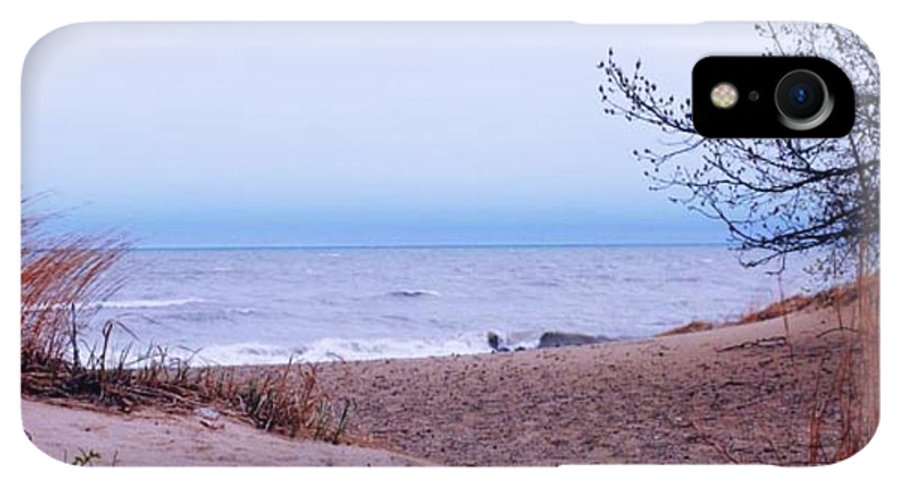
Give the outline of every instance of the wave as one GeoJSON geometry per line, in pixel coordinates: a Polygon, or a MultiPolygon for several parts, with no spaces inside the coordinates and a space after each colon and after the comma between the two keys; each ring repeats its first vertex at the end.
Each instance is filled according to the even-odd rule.
{"type": "MultiPolygon", "coordinates": [[[[503,335],[494,332],[476,333],[464,333],[456,337],[447,339],[393,339],[389,338],[355,339],[329,337],[315,340],[307,344],[281,345],[253,341],[221,344],[198,348],[178,347],[188,353],[179,356],[176,352],[170,352],[169,359],[181,358],[196,366],[277,365],[292,362],[308,362],[312,363],[342,361],[356,361],[390,359],[407,359],[490,353],[497,350],[506,351],[532,350],[540,347],[540,332],[530,331],[520,331],[503,335]],[[490,335],[496,336],[496,350],[490,344],[490,335]]],[[[597,337],[601,341],[613,341],[629,339],[634,337],[597,337]]],[[[130,359],[140,364],[140,359],[132,354],[130,359]]],[[[576,334],[568,334],[572,336],[589,336],[576,334]]],[[[566,333],[553,333],[557,335],[566,335],[566,333]]]]}
{"type": "Polygon", "coordinates": [[[390,292],[388,295],[395,297],[413,298],[418,297],[439,297],[440,293],[432,290],[420,289],[413,289],[411,290],[399,290],[390,292]]]}
{"type": "MultiPolygon", "coordinates": [[[[491,332],[479,333],[470,332],[450,339],[393,339],[389,338],[353,339],[330,337],[315,340],[307,344],[291,345],[278,345],[256,342],[246,342],[216,345],[203,348],[196,354],[195,361],[213,365],[246,365],[283,364],[291,360],[295,362],[320,362],[439,357],[463,354],[489,353],[495,350],[490,345],[490,335],[496,336],[496,346],[503,351],[531,350],[539,347],[540,332],[522,331],[503,335],[491,332]]],[[[601,341],[611,341],[625,339],[621,337],[592,336],[601,341]]],[[[569,333],[552,333],[557,335],[582,337],[589,336],[569,333]]]]}
{"type": "Polygon", "coordinates": [[[256,314],[256,310],[252,308],[227,308],[226,313],[241,315],[243,316],[254,315],[256,314]]]}
{"type": "Polygon", "coordinates": [[[471,334],[456,338],[443,340],[421,340],[417,339],[401,340],[384,338],[366,339],[325,338],[313,341],[307,345],[283,346],[254,342],[214,345],[201,349],[195,357],[195,361],[217,365],[283,364],[289,360],[311,362],[348,361],[392,358],[418,358],[464,354],[487,353],[491,351],[483,334],[471,334]]]}
{"type": "MultiPolygon", "coordinates": [[[[158,300],[150,299],[121,300],[115,301],[103,301],[84,303],[74,303],[75,308],[80,310],[85,309],[144,309],[173,307],[205,302],[204,300],[193,298],[186,298],[184,299],[162,299],[158,300]]],[[[33,307],[25,308],[25,312],[31,313],[39,311],[69,309],[74,304],[64,304],[58,303],[49,305],[44,304],[33,307]]]]}
{"type": "Polygon", "coordinates": [[[537,287],[558,287],[562,285],[562,282],[557,280],[536,280],[524,282],[524,285],[528,286],[537,287]]]}
{"type": "Polygon", "coordinates": [[[89,307],[98,307],[104,309],[141,309],[162,308],[182,306],[192,304],[201,303],[205,301],[197,298],[182,298],[180,299],[145,299],[123,300],[94,302],[87,305],[89,307]]]}

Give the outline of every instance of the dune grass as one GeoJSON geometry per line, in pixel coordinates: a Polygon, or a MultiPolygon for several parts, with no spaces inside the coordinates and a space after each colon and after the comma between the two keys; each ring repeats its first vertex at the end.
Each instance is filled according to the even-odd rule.
{"type": "Polygon", "coordinates": [[[45,217],[23,217],[21,253],[21,391],[25,395],[78,400],[129,411],[138,406],[151,406],[185,411],[212,406],[225,413],[251,421],[257,427],[268,431],[338,443],[345,433],[352,404],[347,401],[336,401],[320,388],[315,367],[291,362],[277,370],[269,370],[251,378],[239,378],[227,370],[192,366],[190,360],[174,356],[164,347],[152,346],[134,359],[127,349],[114,354],[110,349],[112,335],[128,328],[114,319],[99,325],[92,324],[92,305],[103,301],[118,289],[123,279],[114,269],[129,250],[129,242],[117,236],[87,237],[44,233],[45,217]],[[88,346],[83,340],[86,329],[98,326],[101,339],[100,344],[88,346]]]}
{"type": "MultiPolygon", "coordinates": [[[[830,288],[813,295],[797,295],[782,299],[762,308],[753,308],[736,320],[716,324],[704,321],[695,321],[662,333],[657,336],[668,336],[713,330],[717,328],[750,324],[780,318],[784,324],[784,344],[793,352],[793,340],[791,334],[790,314],[811,309],[832,308],[837,318],[837,326],[819,333],[819,337],[830,335],[839,336],[840,349],[833,355],[823,357],[810,395],[805,401],[807,410],[797,422],[806,422],[806,440],[795,441],[806,445],[807,457],[806,463],[810,465],[831,464],[852,456],[865,446],[874,434],[879,418],[879,318],[880,274],[860,269],[852,282],[830,288]]],[[[759,463],[759,460],[743,460],[731,453],[726,445],[705,435],[702,429],[695,426],[700,438],[728,461],[734,463],[759,463]]],[[[772,445],[772,450],[778,455],[780,448],[772,445]]],[[[798,371],[788,371],[789,375],[799,376],[798,371]]]]}
{"type": "Polygon", "coordinates": [[[824,375],[817,377],[813,398],[808,417],[808,448],[810,465],[829,464],[848,458],[863,448],[875,433],[879,418],[879,313],[880,281],[878,272],[871,274],[860,274],[856,282],[843,288],[844,295],[852,297],[853,301],[835,300],[829,305],[837,312],[838,327],[820,334],[837,334],[841,336],[842,347],[830,378],[824,375]],[[825,443],[829,423],[836,426],[837,439],[831,443],[825,443]]]}
{"type": "Polygon", "coordinates": [[[41,217],[23,217],[21,223],[22,228],[21,255],[21,346],[23,369],[32,365],[75,368],[81,367],[77,353],[79,331],[85,325],[79,321],[79,313],[88,310],[87,304],[100,301],[112,294],[120,283],[108,272],[121,258],[127,250],[129,244],[120,238],[110,236],[92,237],[54,236],[43,233],[42,226],[46,219],[41,217]]]}

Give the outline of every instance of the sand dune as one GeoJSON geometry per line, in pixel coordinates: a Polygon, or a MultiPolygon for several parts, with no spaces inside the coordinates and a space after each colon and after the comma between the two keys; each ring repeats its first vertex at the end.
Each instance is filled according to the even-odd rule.
{"type": "MultiPolygon", "coordinates": [[[[808,414],[834,380],[834,371],[851,333],[839,330],[836,309],[808,307],[785,318],[650,339],[518,352],[418,359],[320,363],[319,382],[335,397],[353,400],[350,433],[396,452],[296,440],[262,432],[233,419],[217,430],[202,426],[194,415],[172,415],[145,408],[126,416],[23,401],[24,426],[36,445],[55,458],[73,458],[80,449],[93,449],[104,456],[98,463],[110,463],[114,455],[120,465],[414,465],[428,463],[462,465],[538,465],[604,463],[754,463],[801,464],[809,462],[808,414]]],[[[823,424],[822,446],[831,450],[841,433],[838,412],[829,410],[823,424]]],[[[239,375],[253,376],[272,366],[233,367],[239,375]]],[[[843,324],[853,324],[854,306],[843,309],[843,324]]]]}
{"type": "Polygon", "coordinates": [[[264,432],[242,423],[226,419],[222,428],[212,429],[200,424],[199,418],[188,415],[174,415],[150,409],[146,409],[127,415],[106,413],[24,400],[22,404],[23,424],[33,443],[51,457],[70,462],[83,451],[93,450],[102,456],[93,465],[119,465],[184,466],[346,466],[421,465],[422,461],[387,451],[291,439],[264,432]]]}
{"type": "MultiPolygon", "coordinates": [[[[356,429],[409,454],[443,464],[482,465],[542,465],[592,463],[748,463],[801,464],[809,462],[808,416],[817,397],[815,381],[820,380],[819,392],[828,392],[844,344],[834,308],[810,309],[789,315],[787,339],[783,318],[701,332],[634,341],[519,352],[426,359],[336,363],[322,366],[321,377],[325,386],[354,400],[358,407],[353,418],[356,429]]],[[[824,427],[823,445],[831,450],[840,431],[836,414],[830,411],[824,427]]],[[[844,308],[844,324],[851,324],[854,307],[844,308]]]]}

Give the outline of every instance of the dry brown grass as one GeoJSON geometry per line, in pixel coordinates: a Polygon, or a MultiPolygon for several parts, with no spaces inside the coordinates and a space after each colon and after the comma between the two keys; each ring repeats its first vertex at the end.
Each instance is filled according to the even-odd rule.
{"type": "MultiPolygon", "coordinates": [[[[860,296],[858,282],[854,282],[831,288],[813,295],[799,294],[776,301],[762,308],[752,308],[736,320],[717,323],[701,320],[695,320],[681,326],[660,333],[656,336],[669,336],[711,330],[716,328],[749,324],[787,316],[791,314],[809,308],[838,307],[845,307],[855,303],[860,296]]],[[[878,277],[877,273],[867,279],[870,288],[872,280],[877,283],[878,277]]]]}
{"type": "Polygon", "coordinates": [[[164,348],[153,348],[142,358],[143,366],[129,369],[121,358],[111,367],[102,365],[99,360],[103,355],[92,355],[81,370],[33,367],[22,372],[22,392],[33,397],[83,401],[128,412],[141,406],[159,408],[178,413],[189,413],[198,408],[212,407],[225,414],[249,421],[258,428],[294,437],[301,437],[338,443],[344,440],[352,404],[345,400],[335,400],[319,386],[316,368],[304,364],[292,363],[251,376],[236,376],[233,369],[210,367],[192,367],[180,358],[170,358],[164,348]]]}
{"type": "Polygon", "coordinates": [[[92,304],[103,300],[116,291],[120,283],[116,274],[110,272],[128,250],[128,242],[113,236],[99,237],[52,236],[42,232],[43,218],[23,217],[21,255],[21,385],[22,393],[29,396],[83,401],[128,411],[140,405],[183,411],[212,406],[227,414],[248,420],[261,429],[338,443],[345,434],[351,403],[335,400],[320,388],[315,368],[306,365],[289,363],[277,371],[271,371],[246,379],[237,379],[229,370],[191,367],[188,360],[170,355],[165,347],[151,346],[135,360],[127,349],[114,355],[110,348],[112,334],[126,327],[117,321],[106,321],[100,328],[101,344],[82,352],[79,338],[90,325],[92,304]]]}
{"type": "Polygon", "coordinates": [[[712,322],[695,320],[685,325],[661,333],[656,336],[670,336],[689,333],[712,330],[716,327],[712,322]]]}
{"type": "Polygon", "coordinates": [[[224,410],[250,419],[258,428],[270,431],[277,431],[292,437],[303,436],[337,443],[344,437],[353,405],[346,399],[336,401],[319,386],[318,372],[314,366],[291,363],[250,376],[237,376],[233,369],[204,368],[196,371],[194,378],[189,380],[189,385],[196,389],[195,394],[201,402],[214,404],[224,410]]]}
{"type": "MultiPolygon", "coordinates": [[[[694,321],[684,326],[663,333],[659,336],[683,334],[729,326],[747,324],[783,317],[785,334],[782,340],[793,350],[789,315],[809,308],[831,308],[837,317],[837,326],[818,333],[819,337],[830,335],[838,336],[838,349],[834,355],[824,356],[820,363],[811,393],[803,396],[807,409],[796,422],[806,424],[806,440],[797,439],[795,443],[805,443],[807,450],[806,463],[810,465],[831,464],[852,456],[864,447],[872,437],[877,426],[879,417],[879,318],[880,276],[878,271],[871,272],[860,269],[853,282],[834,287],[814,295],[798,295],[778,301],[766,307],[748,312],[736,321],[717,324],[701,321],[694,321]]],[[[732,463],[759,463],[761,460],[744,460],[733,455],[722,442],[704,435],[703,430],[694,426],[702,440],[732,463]]],[[[773,453],[779,455],[782,447],[771,446],[773,453]]],[[[771,444],[768,434],[762,433],[761,438],[771,444]]],[[[790,375],[800,378],[799,371],[788,371],[790,375]]]]}
{"type": "Polygon", "coordinates": [[[852,456],[864,447],[874,434],[879,418],[879,309],[880,287],[879,273],[860,274],[854,284],[847,286],[843,292],[845,297],[852,297],[855,302],[848,304],[841,300],[833,300],[831,306],[835,308],[838,319],[838,328],[821,333],[841,335],[842,349],[838,355],[836,368],[830,378],[823,376],[817,377],[813,400],[808,419],[809,464],[813,465],[834,463],[852,456]],[[825,440],[830,434],[837,439],[829,443],[825,440]]]}
{"type": "Polygon", "coordinates": [[[31,365],[53,365],[69,361],[74,368],[80,367],[80,360],[76,355],[78,334],[92,302],[99,302],[114,292],[119,283],[107,273],[120,259],[126,251],[128,242],[116,237],[90,237],[50,236],[43,234],[41,226],[46,219],[22,217],[21,270],[21,345],[23,369],[31,365]]]}
{"type": "Polygon", "coordinates": [[[789,298],[777,301],[764,308],[747,312],[736,321],[728,324],[744,324],[758,322],[780,317],[802,310],[815,303],[815,298],[805,295],[797,295],[789,298]]]}

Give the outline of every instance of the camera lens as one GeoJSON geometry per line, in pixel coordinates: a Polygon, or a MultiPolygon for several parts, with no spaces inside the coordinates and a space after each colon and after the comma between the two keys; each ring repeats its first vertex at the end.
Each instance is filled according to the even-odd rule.
{"type": "Polygon", "coordinates": [[[826,120],[830,114],[833,107],[833,101],[823,80],[813,72],[806,70],[795,70],[784,76],[779,82],[776,88],[776,104],[782,124],[792,129],[799,130],[807,130],[816,127],[826,120]]]}

